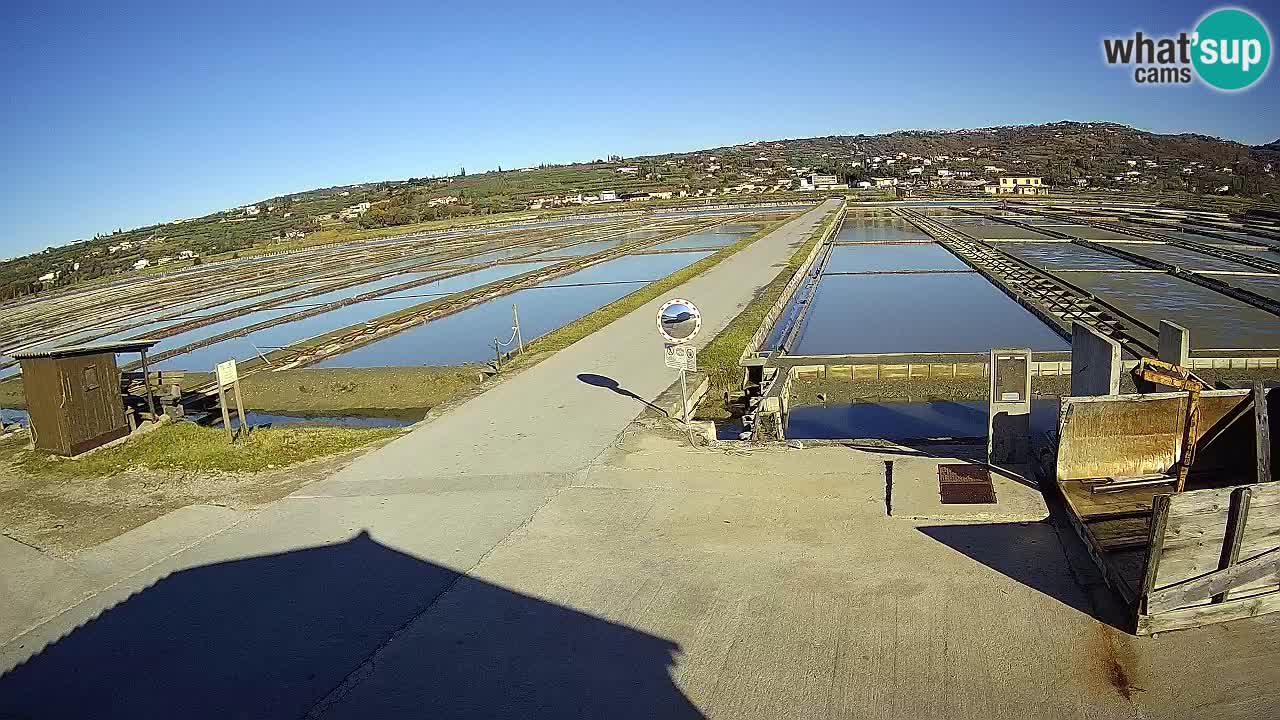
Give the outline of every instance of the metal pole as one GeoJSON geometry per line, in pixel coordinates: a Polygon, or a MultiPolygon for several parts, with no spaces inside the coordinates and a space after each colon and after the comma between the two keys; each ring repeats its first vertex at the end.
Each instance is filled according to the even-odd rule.
{"type": "Polygon", "coordinates": [[[686,378],[686,371],[682,368],[680,372],[682,393],[682,413],[683,421],[687,426],[689,421],[688,412],[688,400],[686,378]]]}
{"type": "Polygon", "coordinates": [[[513,323],[517,341],[519,353],[523,355],[523,341],[518,316],[517,307],[514,303],[512,307],[513,311],[513,323]]]}

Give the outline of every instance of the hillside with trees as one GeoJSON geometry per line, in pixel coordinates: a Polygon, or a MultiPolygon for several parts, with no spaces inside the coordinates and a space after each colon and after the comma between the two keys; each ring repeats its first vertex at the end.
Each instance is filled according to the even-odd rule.
{"type": "Polygon", "coordinates": [[[117,274],[199,262],[210,257],[267,249],[279,244],[302,244],[410,230],[423,223],[543,208],[542,202],[582,204],[609,192],[619,196],[664,191],[695,197],[712,194],[788,191],[798,175],[811,171],[832,174],[852,185],[876,177],[899,177],[907,186],[927,189],[938,185],[939,168],[974,185],[1006,173],[1043,176],[1050,186],[1061,189],[1117,190],[1152,195],[1168,192],[1231,196],[1274,205],[1280,195],[1280,141],[1256,147],[1199,134],[1156,134],[1113,123],[1060,123],[959,130],[907,130],[875,135],[845,135],[757,142],[698,151],[627,158],[615,156],[583,163],[469,173],[334,187],[284,195],[199,217],[99,234],[92,238],[0,263],[0,302],[117,274]]]}

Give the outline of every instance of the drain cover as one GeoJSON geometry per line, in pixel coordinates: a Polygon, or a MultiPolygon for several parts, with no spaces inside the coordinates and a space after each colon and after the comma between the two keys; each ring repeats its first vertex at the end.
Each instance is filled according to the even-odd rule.
{"type": "Polygon", "coordinates": [[[940,464],[938,468],[938,479],[942,504],[994,504],[996,500],[989,469],[983,466],[967,464],[940,464]]]}

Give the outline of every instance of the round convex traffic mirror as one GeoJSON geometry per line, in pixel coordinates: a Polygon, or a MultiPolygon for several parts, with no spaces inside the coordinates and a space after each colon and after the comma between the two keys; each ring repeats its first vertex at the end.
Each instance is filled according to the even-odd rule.
{"type": "Polygon", "coordinates": [[[686,300],[674,299],[663,305],[659,313],[659,329],[661,333],[668,341],[677,343],[688,341],[699,331],[701,322],[699,310],[694,304],[686,300]]]}

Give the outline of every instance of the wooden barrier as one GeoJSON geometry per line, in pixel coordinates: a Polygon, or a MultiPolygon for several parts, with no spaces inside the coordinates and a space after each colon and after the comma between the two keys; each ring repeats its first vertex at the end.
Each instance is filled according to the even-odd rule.
{"type": "Polygon", "coordinates": [[[1137,634],[1146,634],[1244,618],[1280,610],[1280,484],[1272,482],[1232,487],[1196,490],[1176,494],[1156,496],[1151,521],[1151,531],[1136,618],[1137,634]]]}
{"type": "Polygon", "coordinates": [[[1175,494],[1170,471],[1179,456],[1186,397],[1185,393],[1063,398],[1059,426],[1059,443],[1055,460],[1056,484],[1067,506],[1069,518],[1107,582],[1129,604],[1134,632],[1142,635],[1244,618],[1280,610],[1280,483],[1272,482],[1276,440],[1271,411],[1280,400],[1280,392],[1257,383],[1252,390],[1205,391],[1201,396],[1200,450],[1192,469],[1190,490],[1175,494]]]}

